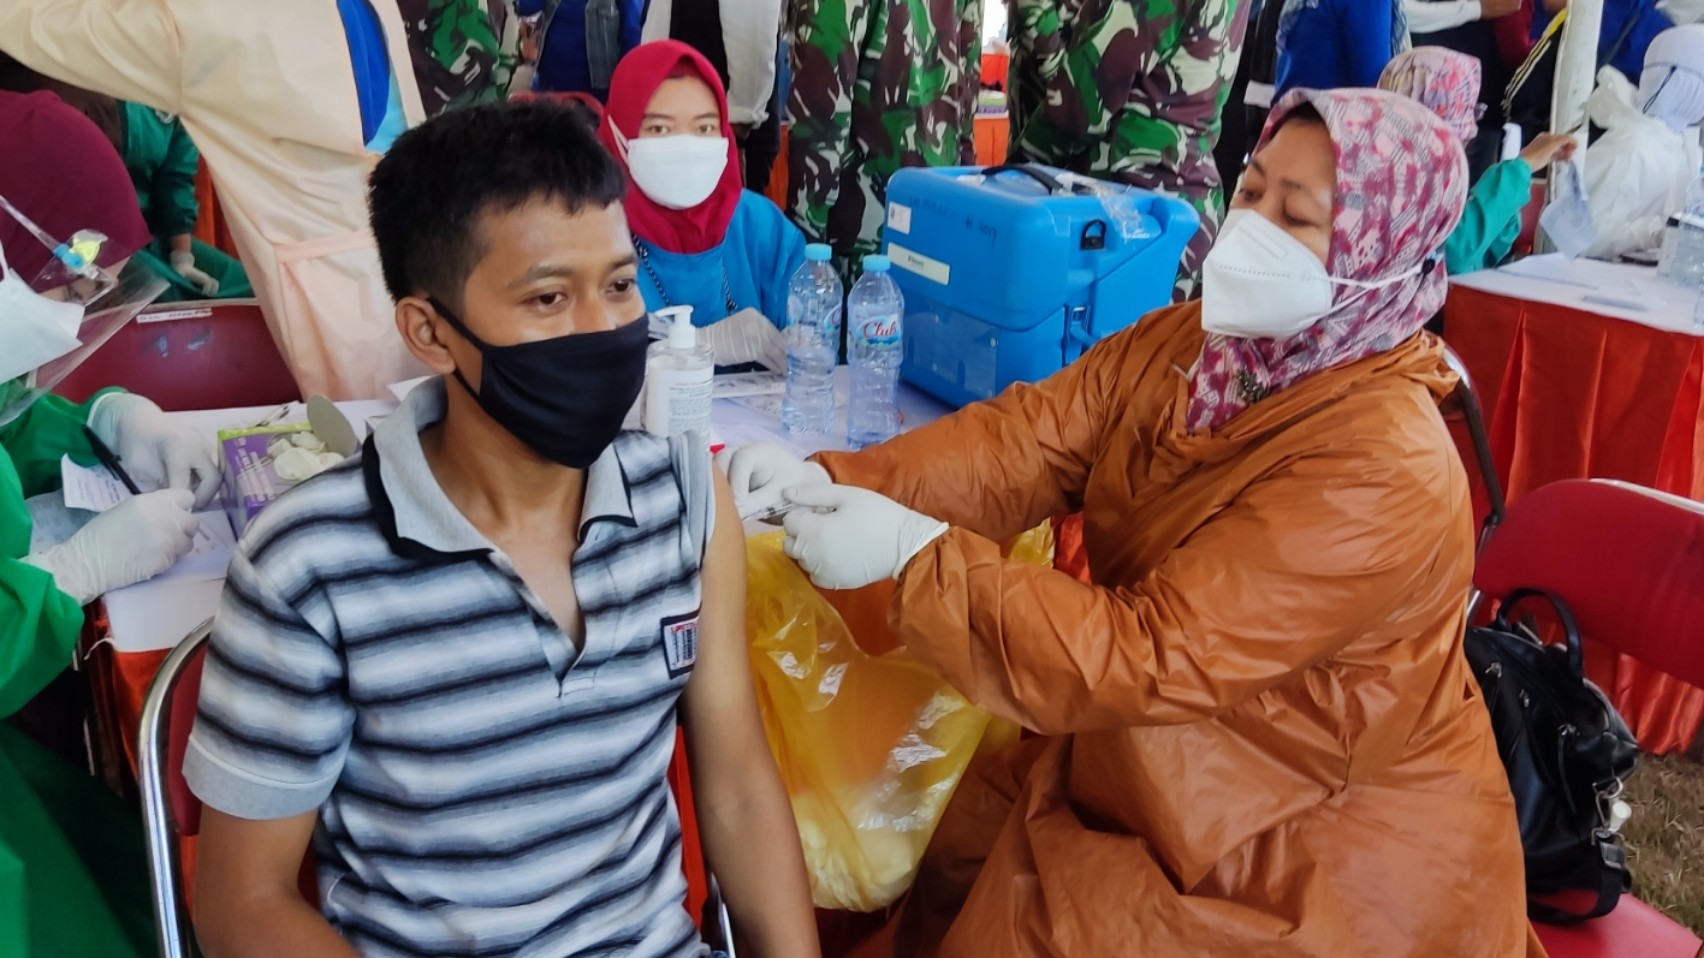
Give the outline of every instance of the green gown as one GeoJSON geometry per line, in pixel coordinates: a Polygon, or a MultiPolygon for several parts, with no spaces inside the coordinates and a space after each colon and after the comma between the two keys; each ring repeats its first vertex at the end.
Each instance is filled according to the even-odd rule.
{"type": "MultiPolygon", "coordinates": [[[[141,958],[155,952],[145,854],[139,818],[83,770],[71,765],[4,725],[0,725],[0,958],[141,958]]],[[[28,551],[32,526],[24,498],[57,489],[62,455],[93,459],[82,432],[89,408],[46,395],[0,433],[0,719],[13,714],[70,664],[83,622],[82,610],[73,598],[57,590],[50,574],[18,560],[28,551]]]]}
{"type": "MultiPolygon", "coordinates": [[[[125,137],[124,162],[130,173],[144,218],[155,241],[135,254],[134,260],[168,281],[168,288],[155,302],[205,299],[197,288],[170,267],[170,238],[192,232],[199,212],[195,189],[195,180],[201,156],[178,118],[135,103],[122,103],[121,107],[125,137]]],[[[239,261],[200,240],[191,240],[196,266],[220,282],[217,299],[253,298],[253,289],[239,261]]]]}

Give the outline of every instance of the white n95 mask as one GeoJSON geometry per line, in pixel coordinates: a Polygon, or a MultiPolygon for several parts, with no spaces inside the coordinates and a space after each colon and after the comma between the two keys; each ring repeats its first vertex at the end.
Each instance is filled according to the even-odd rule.
{"type": "Polygon", "coordinates": [[[721,136],[712,137],[683,134],[620,140],[634,183],[646,196],[665,208],[680,210],[693,208],[709,198],[722,178],[728,159],[728,141],[721,136]]]}
{"type": "Polygon", "coordinates": [[[77,303],[56,301],[35,291],[8,265],[0,251],[0,315],[0,342],[6,345],[0,352],[0,382],[9,382],[73,351],[80,345],[78,333],[84,316],[83,307],[77,303]]]}
{"type": "Polygon", "coordinates": [[[1333,278],[1316,255],[1301,242],[1254,210],[1232,210],[1226,217],[1216,242],[1203,261],[1202,327],[1208,332],[1240,339],[1285,339],[1299,334],[1366,293],[1399,282],[1420,272],[1419,267],[1373,283],[1333,278]],[[1361,291],[1349,301],[1335,306],[1333,302],[1335,286],[1353,287],[1361,291]]]}

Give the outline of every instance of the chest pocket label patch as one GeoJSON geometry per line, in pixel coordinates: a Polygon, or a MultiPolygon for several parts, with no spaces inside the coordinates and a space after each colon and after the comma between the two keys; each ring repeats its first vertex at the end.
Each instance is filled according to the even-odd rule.
{"type": "Polygon", "coordinates": [[[688,614],[662,618],[661,623],[661,635],[665,658],[670,678],[676,678],[691,671],[696,662],[698,646],[698,636],[700,612],[696,610],[688,614]]]}

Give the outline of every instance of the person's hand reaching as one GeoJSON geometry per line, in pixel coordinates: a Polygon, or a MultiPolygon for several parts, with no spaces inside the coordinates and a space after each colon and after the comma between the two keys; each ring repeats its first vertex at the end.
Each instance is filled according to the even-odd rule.
{"type": "Polygon", "coordinates": [[[1573,157],[1578,147],[1578,140],[1571,135],[1550,133],[1546,133],[1538,136],[1522,150],[1520,156],[1531,168],[1535,173],[1542,171],[1553,163],[1567,161],[1573,157]]]}
{"type": "Polygon", "coordinates": [[[1481,0],[1481,10],[1480,19],[1485,20],[1495,19],[1514,14],[1521,10],[1522,0],[1481,0]]]}
{"type": "Polygon", "coordinates": [[[217,295],[220,287],[219,281],[196,266],[193,252],[180,250],[170,253],[170,263],[173,270],[194,286],[204,296],[212,297],[217,295]]]}
{"type": "Polygon", "coordinates": [[[786,335],[758,310],[747,308],[721,320],[702,330],[715,352],[715,363],[719,366],[733,366],[755,362],[773,371],[785,372],[787,367],[787,346],[786,335]]]}
{"type": "Polygon", "coordinates": [[[117,454],[125,471],[145,491],[157,489],[177,489],[193,492],[194,509],[204,509],[211,503],[220,486],[222,472],[209,437],[165,415],[158,406],[146,398],[126,393],[111,393],[96,400],[89,418],[89,428],[117,454]]]}
{"type": "Polygon", "coordinates": [[[949,528],[948,524],[911,510],[876,492],[844,485],[818,485],[787,488],[785,498],[794,508],[783,521],[787,534],[783,549],[820,588],[835,590],[853,589],[900,576],[908,562],[949,528]]]}
{"type": "Polygon", "coordinates": [[[735,449],[724,449],[716,458],[716,463],[728,476],[736,510],[743,520],[769,518],[786,508],[783,491],[795,487],[830,484],[831,480],[826,470],[820,465],[802,460],[778,445],[766,443],[759,443],[735,449]]]}

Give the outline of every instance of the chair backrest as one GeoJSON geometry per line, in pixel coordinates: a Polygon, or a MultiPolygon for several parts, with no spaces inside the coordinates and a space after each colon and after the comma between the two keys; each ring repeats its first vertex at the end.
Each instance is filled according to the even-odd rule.
{"type": "Polygon", "coordinates": [[[1479,538],[1482,550],[1491,535],[1501,523],[1507,511],[1505,495],[1495,467],[1483,410],[1474,381],[1464,362],[1452,348],[1444,344],[1444,356],[1446,365],[1457,378],[1457,386],[1440,407],[1446,416],[1459,413],[1467,426],[1489,505],[1489,510],[1479,538]]]}
{"type": "Polygon", "coordinates": [[[1494,600],[1521,588],[1541,589],[1564,600],[1576,616],[1582,636],[1694,685],[1704,685],[1704,504],[1622,483],[1571,479],[1542,487],[1517,502],[1479,557],[1474,576],[1475,587],[1494,600]]]}
{"type": "Polygon", "coordinates": [[[59,394],[77,402],[108,386],[120,386],[150,398],[169,411],[277,405],[303,398],[269,331],[256,300],[231,300],[165,304],[147,310],[117,332],[55,388],[59,394]]]}

